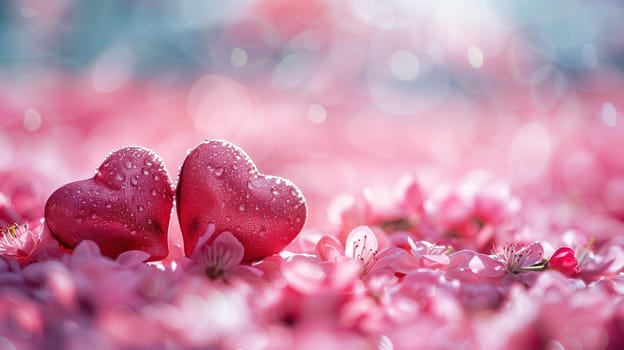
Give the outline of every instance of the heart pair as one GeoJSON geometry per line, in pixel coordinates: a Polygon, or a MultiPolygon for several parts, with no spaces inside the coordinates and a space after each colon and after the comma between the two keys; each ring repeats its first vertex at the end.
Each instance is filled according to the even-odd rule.
{"type": "MultiPolygon", "coordinates": [[[[242,149],[226,141],[207,139],[188,154],[180,171],[175,197],[186,255],[190,256],[210,224],[214,224],[217,232],[207,243],[211,242],[221,232],[230,231],[245,247],[245,260],[251,261],[263,258],[279,251],[295,238],[303,227],[307,214],[305,200],[297,187],[288,180],[259,173],[253,162],[242,149]]],[[[161,158],[150,150],[140,147],[126,147],[110,154],[98,169],[93,178],[66,184],[55,191],[49,198],[45,207],[45,220],[54,237],[64,246],[71,249],[86,239],[96,242],[104,255],[115,257],[127,250],[142,250],[150,254],[150,260],[161,260],[168,255],[167,233],[174,197],[174,188],[161,158]]]]}

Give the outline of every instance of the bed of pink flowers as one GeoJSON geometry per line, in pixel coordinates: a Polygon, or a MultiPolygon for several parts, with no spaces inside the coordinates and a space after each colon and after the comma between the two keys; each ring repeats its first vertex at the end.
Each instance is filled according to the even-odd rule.
{"type": "MultiPolygon", "coordinates": [[[[482,169],[471,169],[433,182],[415,169],[407,175],[392,171],[395,180],[334,195],[319,194],[313,185],[324,176],[296,176],[305,196],[310,188],[308,223],[302,233],[278,253],[246,262],[244,245],[231,232],[221,232],[211,223],[193,251],[185,256],[176,215],[172,215],[169,231],[169,255],[163,260],[148,262],[151,253],[131,249],[111,257],[102,254],[99,245],[85,238],[72,250],[61,247],[42,218],[44,204],[55,185],[49,185],[54,175],[41,175],[34,169],[2,174],[0,210],[2,233],[0,240],[0,347],[8,349],[52,348],[145,349],[209,348],[222,349],[399,349],[420,348],[443,349],[619,349],[624,343],[624,285],[623,196],[620,159],[607,152],[622,139],[602,138],[587,146],[577,142],[573,160],[559,143],[551,146],[553,153],[539,176],[512,186],[504,177],[482,169]],[[557,158],[567,159],[563,172],[557,158]]],[[[542,131],[547,120],[530,121],[527,127],[542,131]]],[[[355,157],[352,150],[337,147],[337,156],[355,157]]],[[[609,132],[600,122],[590,118],[585,124],[609,132]]],[[[525,148],[519,157],[537,157],[525,148]]],[[[533,176],[530,171],[519,169],[517,173],[533,176]]],[[[290,152],[309,152],[305,147],[290,152]]],[[[77,159],[67,156],[68,165],[77,159]]],[[[78,175],[65,181],[80,180],[78,175]]]]}
{"type": "MultiPolygon", "coordinates": [[[[47,8],[17,6],[14,33],[24,33],[23,56],[15,66],[0,71],[0,349],[553,349],[624,349],[624,111],[621,59],[619,4],[597,8],[591,22],[576,20],[591,12],[579,4],[549,5],[562,15],[528,31],[541,6],[526,14],[528,26],[512,22],[521,6],[497,10],[481,2],[452,5],[409,2],[312,1],[306,2],[270,1],[209,16],[213,9],[160,2],[156,8],[184,19],[164,26],[165,51],[199,66],[197,70],[142,68],[160,55],[154,43],[141,45],[149,30],[136,31],[134,41],[116,40],[75,71],[62,70],[70,60],[54,51],[56,43],[72,36],[71,18],[78,17],[64,1],[47,8]],[[241,153],[192,156],[205,139],[225,140],[223,152],[242,147],[264,175],[259,175],[241,153]],[[144,146],[160,156],[147,159],[134,147],[116,174],[105,161],[127,146],[144,146]],[[112,209],[105,203],[117,194],[137,211],[112,209]],[[74,182],[96,177],[115,190],[80,186],[74,182]],[[48,67],[29,57],[60,57],[48,67]],[[136,226],[156,235],[153,240],[137,234],[136,226]],[[136,192],[138,187],[157,184],[160,190],[136,192]],[[233,182],[222,182],[234,171],[242,171],[233,182]]],[[[64,55],[74,51],[60,45],[64,55]]]]}

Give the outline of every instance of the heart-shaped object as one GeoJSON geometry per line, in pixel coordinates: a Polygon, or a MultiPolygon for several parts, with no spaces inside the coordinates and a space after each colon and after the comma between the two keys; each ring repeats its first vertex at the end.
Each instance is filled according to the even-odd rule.
{"type": "Polygon", "coordinates": [[[280,251],[294,239],[304,226],[307,214],[307,207],[301,191],[290,181],[277,177],[260,174],[255,165],[243,150],[230,142],[218,140],[207,140],[190,152],[186,158],[180,172],[176,198],[178,215],[184,240],[186,256],[191,256],[199,239],[206,231],[211,223],[216,226],[215,235],[207,242],[208,244],[223,231],[229,231],[241,242],[245,250],[244,259],[248,261],[257,260],[280,251]]]}
{"type": "Polygon", "coordinates": [[[110,154],[98,169],[94,177],[90,179],[69,183],[56,190],[47,200],[45,208],[45,221],[53,235],[63,246],[73,249],[83,240],[92,240],[100,247],[102,254],[114,258],[127,250],[141,250],[150,254],[150,260],[161,260],[168,254],[167,232],[173,204],[173,186],[161,158],[150,150],[140,147],[126,147],[110,154]]]}

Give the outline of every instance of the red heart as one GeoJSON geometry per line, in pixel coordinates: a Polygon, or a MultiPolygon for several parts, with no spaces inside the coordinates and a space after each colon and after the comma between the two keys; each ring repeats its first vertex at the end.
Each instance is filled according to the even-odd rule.
{"type": "Polygon", "coordinates": [[[163,163],[159,156],[147,149],[139,147],[125,147],[109,155],[99,168],[93,178],[66,184],[55,191],[49,198],[45,207],[45,220],[50,230],[58,241],[65,247],[74,248],[83,240],[91,240],[98,244],[103,254],[113,258],[128,250],[142,250],[150,254],[150,260],[161,260],[168,254],[167,232],[173,204],[173,187],[163,163]]]}
{"type": "Polygon", "coordinates": [[[277,177],[260,174],[252,161],[242,149],[228,142],[219,140],[208,140],[198,146],[188,154],[181,169],[177,190],[177,210],[183,235],[186,255],[191,256],[199,238],[204,234],[211,223],[216,226],[215,232],[229,231],[241,242],[245,250],[244,259],[249,261],[263,258],[281,250],[296,237],[303,227],[307,214],[305,199],[297,187],[290,181],[277,177]]]}

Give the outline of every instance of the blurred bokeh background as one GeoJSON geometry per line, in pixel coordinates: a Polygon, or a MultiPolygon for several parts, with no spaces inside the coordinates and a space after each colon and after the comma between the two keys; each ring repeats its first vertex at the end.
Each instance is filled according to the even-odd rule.
{"type": "Polygon", "coordinates": [[[624,57],[624,5],[618,1],[507,1],[257,0],[211,1],[122,0],[98,1],[52,0],[0,1],[0,172],[4,173],[0,191],[23,191],[44,201],[48,194],[63,183],[89,177],[109,152],[129,144],[150,147],[163,157],[174,180],[187,150],[207,138],[228,139],[244,148],[263,172],[288,177],[300,186],[310,203],[310,225],[325,223],[327,203],[338,193],[359,191],[363,186],[391,187],[403,175],[410,174],[427,186],[455,180],[478,168],[510,183],[515,194],[541,199],[557,198],[624,217],[624,57]]]}

